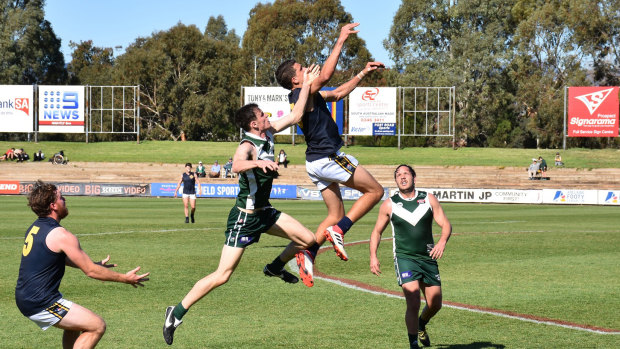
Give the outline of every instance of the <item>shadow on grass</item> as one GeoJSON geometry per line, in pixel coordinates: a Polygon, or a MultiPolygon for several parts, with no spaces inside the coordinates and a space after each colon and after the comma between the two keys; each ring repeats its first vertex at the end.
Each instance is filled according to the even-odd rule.
{"type": "Polygon", "coordinates": [[[466,344],[445,345],[441,344],[435,345],[433,346],[442,349],[494,349],[492,348],[499,349],[504,349],[505,345],[500,344],[496,344],[488,342],[472,342],[474,343],[466,344]]]}

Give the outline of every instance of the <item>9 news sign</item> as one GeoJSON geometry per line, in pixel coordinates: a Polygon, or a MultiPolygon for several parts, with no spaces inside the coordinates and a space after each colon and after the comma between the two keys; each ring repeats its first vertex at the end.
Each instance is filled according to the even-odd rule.
{"type": "Polygon", "coordinates": [[[39,86],[39,113],[38,128],[39,132],[60,133],[85,133],[85,119],[84,86],[39,86]]]}

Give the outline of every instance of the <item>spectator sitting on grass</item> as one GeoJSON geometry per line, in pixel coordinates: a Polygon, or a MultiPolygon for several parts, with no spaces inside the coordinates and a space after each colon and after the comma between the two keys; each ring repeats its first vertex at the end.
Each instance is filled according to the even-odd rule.
{"type": "Polygon", "coordinates": [[[33,157],[33,161],[41,161],[45,158],[45,154],[41,151],[43,150],[39,150],[39,151],[35,153],[33,157]]]}
{"type": "Polygon", "coordinates": [[[529,180],[534,179],[538,170],[539,170],[539,165],[536,158],[532,158],[532,165],[531,163],[528,169],[529,180]]]}

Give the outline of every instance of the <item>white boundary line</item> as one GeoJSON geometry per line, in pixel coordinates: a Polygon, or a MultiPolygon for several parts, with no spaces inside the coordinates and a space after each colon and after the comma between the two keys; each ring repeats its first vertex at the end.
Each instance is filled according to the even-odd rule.
{"type": "MultiPolygon", "coordinates": [[[[461,310],[507,318],[516,320],[565,328],[579,331],[583,331],[592,333],[610,335],[616,335],[620,334],[620,331],[612,332],[607,332],[599,330],[586,328],[559,323],[552,321],[544,321],[513,315],[506,314],[499,312],[478,309],[474,309],[455,305],[445,304],[444,302],[443,306],[446,307],[461,310]]],[[[318,279],[351,289],[375,295],[405,300],[404,296],[394,295],[389,293],[366,289],[338,280],[315,276],[314,279],[318,279]]],[[[295,260],[288,261],[289,268],[298,273],[298,268],[295,260]]],[[[344,245],[355,244],[359,244],[369,242],[369,240],[358,240],[360,241],[349,242],[344,245]]],[[[391,240],[391,237],[381,238],[381,240],[391,240]]],[[[331,246],[323,246],[321,249],[331,248],[331,246]]]]}

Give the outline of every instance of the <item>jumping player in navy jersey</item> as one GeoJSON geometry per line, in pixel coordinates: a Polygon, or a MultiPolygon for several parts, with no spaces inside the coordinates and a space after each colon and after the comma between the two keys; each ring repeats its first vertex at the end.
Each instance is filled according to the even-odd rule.
{"type": "Polygon", "coordinates": [[[180,185],[183,184],[183,198],[185,218],[185,223],[189,223],[191,217],[191,223],[195,223],[195,217],[194,217],[196,206],[196,195],[200,195],[200,183],[196,174],[196,173],[191,171],[192,167],[192,163],[185,163],[185,170],[175,189],[174,197],[176,198],[180,185]],[[191,207],[191,213],[188,208],[188,203],[191,207]],[[198,184],[198,189],[196,192],[196,184],[198,184]]]}
{"type": "Polygon", "coordinates": [[[117,264],[108,264],[110,256],[99,262],[93,262],[81,248],[77,237],[60,225],[60,221],[68,215],[65,199],[55,185],[38,181],[28,197],[28,204],[39,218],[26,231],[15,295],[16,304],[22,314],[34,322],[43,330],[53,326],[64,330],[62,342],[64,348],[94,348],[106,331],[106,324],[100,316],[85,308],[64,298],[58,289],[65,272],[65,265],[81,269],[88,276],[97,280],[127,283],[133,286],[143,286],[143,282],[148,280],[149,273],[138,275],[140,266],[124,274],[109,270],[117,264]]]}
{"type": "MultiPolygon", "coordinates": [[[[357,33],[355,29],[360,23],[351,23],[343,26],[338,39],[330,55],[321,69],[321,75],[313,82],[305,112],[299,125],[303,131],[307,145],[306,156],[306,168],[310,178],[320,191],[327,207],[328,215],[318,228],[316,235],[317,245],[297,254],[298,263],[313,263],[320,245],[327,239],[332,243],[337,255],[343,260],[348,260],[344,245],[343,237],[353,224],[374,207],[381,199],[384,193],[383,188],[367,170],[363,168],[353,156],[343,153],[340,149],[344,145],[337,127],[327,107],[326,102],[338,101],[344,98],[360,83],[364,76],[385,65],[380,62],[368,62],[364,70],[350,80],[331,91],[320,91],[330,80],[334,72],[344,43],[349,35],[357,33]],[[363,194],[345,215],[339,183],[358,190],[363,194]]],[[[291,90],[289,100],[293,105],[297,102],[305,68],[293,60],[287,60],[280,65],[276,72],[276,78],[281,86],[291,90]]]]}

